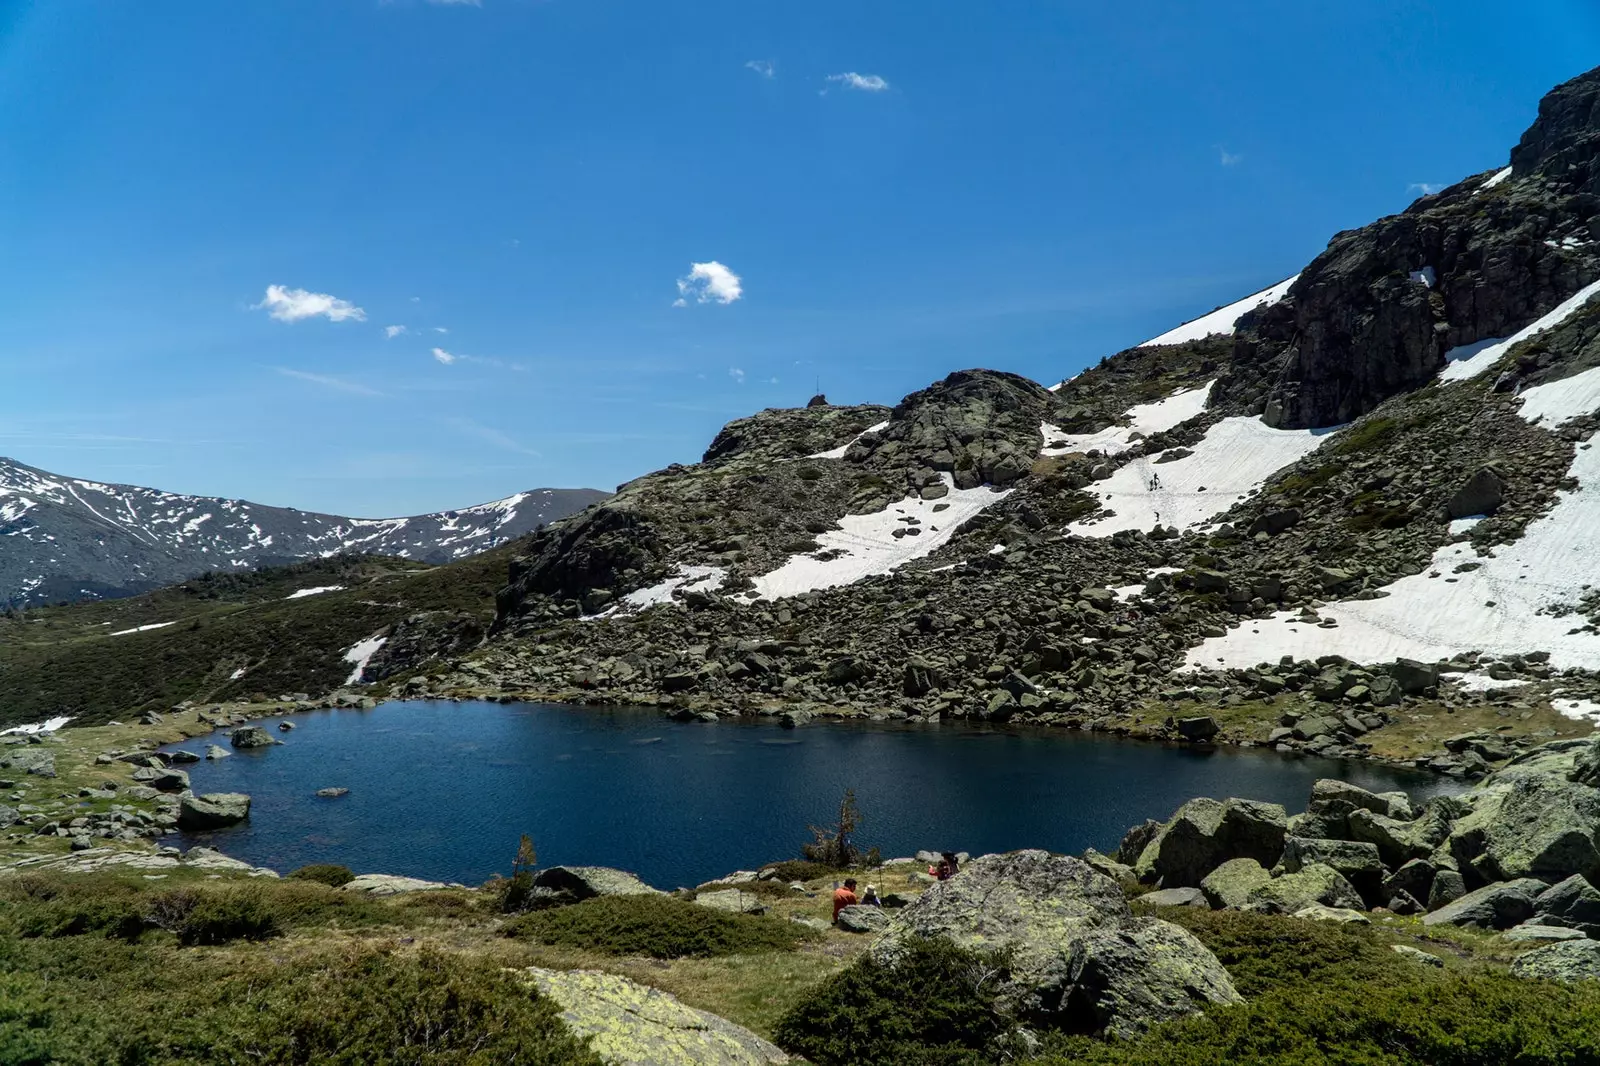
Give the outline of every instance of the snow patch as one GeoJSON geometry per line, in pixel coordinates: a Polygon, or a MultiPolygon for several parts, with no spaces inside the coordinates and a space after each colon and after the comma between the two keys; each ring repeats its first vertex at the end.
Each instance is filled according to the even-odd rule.
{"type": "Polygon", "coordinates": [[[386,642],[386,636],[373,636],[359,642],[345,652],[342,661],[353,664],[353,669],[344,684],[348,686],[361,683],[361,675],[373,656],[386,642]]]}
{"type": "Polygon", "coordinates": [[[988,487],[956,489],[949,473],[940,475],[950,492],[936,501],[910,496],[875,513],[846,516],[839,520],[839,528],[818,535],[819,548],[814,553],[794,556],[775,570],[754,578],[755,591],[745,595],[750,599],[777,599],[854,583],[875,575],[887,574],[909,561],[929,555],[947,542],[957,529],[982,511],[1004,499],[1011,490],[994,490],[988,487]],[[918,529],[918,533],[895,538],[893,532],[902,529],[918,529]]]}
{"type": "Polygon", "coordinates": [[[60,716],[48,719],[44,722],[15,726],[0,731],[0,736],[13,735],[32,735],[48,733],[52,733],[60,729],[67,723],[72,720],[70,716],[60,716]]]}
{"type": "Polygon", "coordinates": [[[1446,353],[1447,364],[1438,375],[1440,381],[1458,381],[1471,379],[1485,372],[1514,346],[1549,329],[1557,327],[1584,306],[1600,291],[1600,281],[1584,288],[1550,312],[1511,337],[1503,340],[1484,340],[1452,349],[1446,353]]]}
{"type": "Polygon", "coordinates": [[[1486,692],[1495,690],[1525,686],[1531,682],[1526,679],[1495,679],[1486,674],[1471,673],[1445,674],[1446,679],[1453,680],[1460,689],[1466,692],[1486,692]]]}
{"type": "Polygon", "coordinates": [[[128,629],[112,632],[109,636],[125,635],[164,628],[177,623],[175,621],[167,622],[147,624],[128,629]]]}
{"type": "Polygon", "coordinates": [[[1420,270],[1410,272],[1410,280],[1415,283],[1419,283],[1428,288],[1433,288],[1437,282],[1436,270],[1431,266],[1426,266],[1420,270]]]}
{"type": "Polygon", "coordinates": [[[1480,193],[1492,188],[1507,180],[1512,174],[1513,168],[1509,166],[1494,174],[1480,185],[1475,192],[1480,193]]]}
{"type": "Polygon", "coordinates": [[[868,427],[843,445],[836,448],[806,456],[807,459],[842,459],[851,445],[865,436],[881,432],[888,427],[890,421],[886,420],[868,427]]]}
{"type": "Polygon", "coordinates": [[[1175,344],[1199,339],[1216,334],[1232,334],[1239,317],[1258,308],[1275,304],[1283,299],[1299,275],[1295,275],[1277,284],[1180,326],[1142,344],[1137,347],[1175,344]]]}
{"type": "Polygon", "coordinates": [[[633,591],[623,596],[619,603],[589,618],[603,618],[619,612],[631,613],[661,604],[675,603],[674,592],[681,588],[685,591],[710,591],[721,587],[727,576],[726,569],[713,566],[680,566],[674,575],[657,584],[633,591]]]}
{"type": "Polygon", "coordinates": [[[313,587],[297,590],[284,598],[290,600],[344,590],[345,586],[334,585],[330,586],[313,587]]]}
{"type": "Polygon", "coordinates": [[[1115,455],[1130,449],[1133,435],[1138,434],[1145,437],[1171,429],[1204,412],[1215,380],[1193,389],[1180,389],[1161,400],[1133,406],[1124,416],[1130,424],[1115,426],[1088,434],[1070,434],[1049,423],[1041,423],[1041,433],[1044,443],[1041,455],[1052,456],[1096,450],[1108,455],[1115,455]]]}
{"type": "Polygon", "coordinates": [[[1121,467],[1109,478],[1089,487],[1113,513],[1107,518],[1081,520],[1068,526],[1068,532],[1091,537],[1106,537],[1123,530],[1148,530],[1158,524],[1187,530],[1224,512],[1256,490],[1275,473],[1316,449],[1332,429],[1283,430],[1267,427],[1259,418],[1229,417],[1212,426],[1187,457],[1158,464],[1143,456],[1121,467]]]}
{"type": "Polygon", "coordinates": [[[1551,707],[1566,718],[1577,720],[1588,720],[1600,724],[1600,703],[1584,699],[1569,698],[1551,700],[1551,707]]]}
{"type": "Polygon", "coordinates": [[[229,679],[231,681],[235,681],[240,679],[246,675],[246,669],[241,667],[235,670],[230,674],[229,679]]]}

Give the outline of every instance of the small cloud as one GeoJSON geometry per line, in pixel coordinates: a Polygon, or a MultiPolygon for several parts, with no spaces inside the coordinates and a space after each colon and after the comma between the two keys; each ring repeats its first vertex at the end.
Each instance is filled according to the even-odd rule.
{"type": "Polygon", "coordinates": [[[724,305],[730,304],[742,297],[742,285],[740,277],[723,264],[714,260],[703,263],[692,263],[690,273],[677,281],[680,297],[673,306],[687,306],[687,299],[692,298],[699,303],[713,302],[724,305]]]}
{"type": "Polygon", "coordinates": [[[432,348],[432,356],[440,363],[446,365],[451,365],[459,361],[457,356],[439,347],[432,348]]]}
{"type": "Polygon", "coordinates": [[[435,326],[437,327],[432,327],[433,331],[440,334],[448,334],[449,331],[448,328],[435,326]]]}
{"type": "Polygon", "coordinates": [[[282,367],[274,368],[281,375],[315,384],[327,389],[361,396],[380,397],[383,393],[366,385],[331,376],[282,367]]]}
{"type": "Polygon", "coordinates": [[[1433,194],[1442,190],[1445,186],[1439,183],[1419,182],[1421,183],[1411,183],[1407,188],[1407,192],[1419,192],[1424,196],[1433,194]]]}
{"type": "Polygon", "coordinates": [[[854,72],[847,72],[827,76],[826,81],[843,85],[845,88],[868,92],[880,92],[888,90],[890,85],[885,78],[875,74],[864,75],[854,72]]]}
{"type": "Polygon", "coordinates": [[[406,334],[409,331],[405,325],[389,325],[384,327],[384,332],[387,339],[392,339],[398,336],[406,334]]]}
{"type": "Polygon", "coordinates": [[[753,71],[763,78],[769,80],[774,79],[776,67],[775,60],[753,60],[745,63],[744,67],[753,71]]]}
{"type": "Polygon", "coordinates": [[[313,293],[303,289],[292,289],[279,285],[268,285],[263,301],[251,309],[266,309],[273,319],[290,323],[313,317],[321,316],[335,322],[350,320],[366,321],[365,311],[345,300],[326,294],[313,293]]]}
{"type": "Polygon", "coordinates": [[[1231,167],[1236,165],[1243,161],[1244,157],[1242,154],[1237,154],[1231,153],[1221,146],[1217,146],[1220,164],[1225,167],[1231,167]]]}
{"type": "Polygon", "coordinates": [[[736,367],[731,367],[728,372],[730,377],[738,384],[743,385],[746,379],[746,374],[744,370],[736,367]]]}
{"type": "Polygon", "coordinates": [[[421,302],[421,296],[412,296],[408,299],[410,303],[416,304],[421,302]]]}
{"type": "Polygon", "coordinates": [[[768,382],[775,385],[781,383],[777,377],[771,377],[768,382]]]}

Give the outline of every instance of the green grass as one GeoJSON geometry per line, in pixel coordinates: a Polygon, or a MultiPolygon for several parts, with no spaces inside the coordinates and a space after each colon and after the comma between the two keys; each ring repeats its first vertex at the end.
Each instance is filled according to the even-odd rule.
{"type": "Polygon", "coordinates": [[[505,928],[506,935],[546,945],[579,948],[617,956],[644,956],[661,959],[716,956],[790,950],[816,934],[795,922],[762,916],[728,913],[673,898],[643,895],[602,897],[571,906],[526,914],[510,921],[505,928]]]}

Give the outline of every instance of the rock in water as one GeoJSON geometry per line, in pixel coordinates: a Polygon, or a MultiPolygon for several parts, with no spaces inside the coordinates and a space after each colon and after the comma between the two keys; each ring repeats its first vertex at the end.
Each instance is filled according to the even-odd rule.
{"type": "Polygon", "coordinates": [[[898,912],[871,951],[891,960],[903,942],[914,937],[943,938],[970,949],[1010,951],[1010,976],[1001,990],[1002,1006],[1041,1024],[1086,1031],[1133,1032],[1160,1021],[1197,1013],[1208,1004],[1238,1002],[1237,994],[1217,959],[1187,932],[1156,919],[1133,919],[1125,896],[1115,882],[1078,859],[1034,850],[980,857],[965,865],[953,879],[931,885],[923,895],[898,912]]]}
{"type": "Polygon", "coordinates": [[[1532,950],[1521,956],[1512,964],[1511,971],[1514,976],[1566,981],[1600,978],[1600,941],[1584,939],[1560,942],[1532,950]]]}
{"type": "Polygon", "coordinates": [[[188,795],[182,796],[179,803],[178,824],[179,829],[204,830],[228,827],[246,819],[249,813],[251,802],[250,796],[238,793],[214,793],[196,796],[188,795]]]}
{"type": "Polygon", "coordinates": [[[587,866],[556,866],[540,871],[534,878],[534,886],[568,892],[578,901],[601,896],[663,894],[660,890],[647,885],[632,873],[611,868],[587,866]]]}
{"type": "Polygon", "coordinates": [[[205,758],[209,760],[217,760],[230,757],[231,753],[226,749],[216,744],[212,744],[207,746],[205,758]]]}
{"type": "Polygon", "coordinates": [[[281,743],[259,726],[245,726],[234,729],[230,736],[230,741],[233,747],[241,749],[246,749],[270,746],[281,743]]]}
{"type": "Polygon", "coordinates": [[[522,971],[541,994],[559,1006],[563,1019],[579,1038],[591,1037],[591,1047],[608,1066],[761,1066],[791,1062],[784,1052],[747,1030],[713,1014],[689,1007],[670,994],[611,974],[589,971],[555,971],[534,967],[522,971]]]}
{"type": "Polygon", "coordinates": [[[1073,943],[1069,966],[1070,989],[1065,1007],[1066,1013],[1077,1020],[1076,1027],[1123,1037],[1134,1037],[1153,1024],[1196,1013],[1199,1003],[1224,1004],[1243,1002],[1222,964],[1192,934],[1178,926],[1152,918],[1142,918],[1091,933],[1073,943]]]}
{"type": "Polygon", "coordinates": [[[329,787],[316,790],[316,796],[323,798],[339,798],[348,795],[350,791],[348,787],[329,787]]]}

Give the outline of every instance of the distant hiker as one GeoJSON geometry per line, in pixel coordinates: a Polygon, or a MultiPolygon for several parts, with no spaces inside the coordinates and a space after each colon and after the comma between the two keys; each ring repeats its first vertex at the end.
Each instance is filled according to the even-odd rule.
{"type": "Polygon", "coordinates": [[[860,899],[860,904],[866,906],[882,907],[883,905],[878,893],[875,885],[868,884],[865,888],[860,899]]]}
{"type": "Polygon", "coordinates": [[[942,852],[940,861],[929,869],[929,873],[939,881],[947,881],[959,871],[959,865],[956,854],[951,852],[942,852]]]}
{"type": "Polygon", "coordinates": [[[855,890],[857,882],[853,879],[846,879],[841,887],[837,888],[833,895],[833,921],[837,923],[840,911],[846,907],[856,905],[858,900],[855,890]]]}

